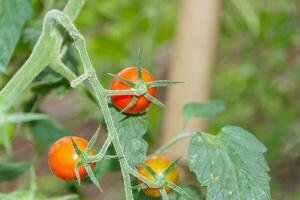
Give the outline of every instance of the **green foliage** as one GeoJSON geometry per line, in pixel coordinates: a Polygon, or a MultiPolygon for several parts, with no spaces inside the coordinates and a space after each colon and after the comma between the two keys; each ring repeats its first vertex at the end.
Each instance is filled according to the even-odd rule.
{"type": "MultiPolygon", "coordinates": [[[[275,1],[233,0],[224,2],[224,14],[220,38],[220,66],[215,74],[213,85],[213,98],[222,99],[226,102],[228,112],[211,122],[209,128],[212,132],[225,124],[235,123],[253,131],[268,146],[267,159],[279,162],[288,155],[294,158],[298,157],[300,151],[299,122],[300,110],[298,105],[299,95],[300,75],[298,54],[299,50],[299,25],[297,8],[300,2],[281,0],[275,1]]],[[[102,82],[108,85],[108,80],[101,75],[105,72],[114,72],[122,67],[133,63],[138,48],[142,48],[146,66],[155,64],[155,54],[166,56],[159,49],[169,42],[173,35],[176,22],[178,4],[171,0],[164,1],[156,0],[149,1],[131,0],[98,0],[87,4],[76,23],[87,38],[88,50],[102,82]]],[[[262,155],[266,149],[245,130],[239,128],[225,127],[218,136],[210,136],[203,133],[193,137],[191,151],[202,158],[195,166],[189,166],[197,175],[200,182],[204,185],[208,185],[208,194],[222,195],[215,187],[221,187],[233,192],[237,188],[244,190],[246,185],[256,192],[260,190],[268,191],[267,183],[269,179],[265,172],[268,170],[262,155]],[[234,178],[238,179],[246,173],[250,177],[244,182],[230,184],[234,178]],[[218,157],[217,161],[220,165],[211,165],[211,157],[218,157]],[[215,170],[230,173],[214,176],[215,170]],[[216,177],[220,177],[218,185],[211,185],[216,177]],[[254,188],[253,183],[258,184],[261,188],[254,188]],[[219,158],[222,154],[227,160],[219,158]],[[205,144],[199,143],[199,137],[205,144]],[[231,167],[230,163],[237,164],[231,167]]],[[[153,139],[159,131],[159,126],[162,115],[161,110],[151,111],[150,120],[146,115],[126,116],[111,108],[125,154],[131,166],[136,166],[146,157],[147,145],[143,139],[149,119],[151,129],[146,137],[153,139]]],[[[26,0],[0,0],[0,70],[6,73],[6,66],[21,35],[25,23],[30,17],[30,6],[26,0]]],[[[35,19],[31,21],[24,34],[24,38],[9,68],[13,72],[18,68],[35,43],[41,31],[41,15],[49,8],[62,8],[66,1],[55,0],[43,1],[32,0],[32,6],[36,8],[34,13],[35,19]]],[[[60,95],[69,89],[69,83],[59,75],[48,69],[38,76],[29,95],[34,96],[33,108],[38,106],[45,95],[54,91],[60,95]]],[[[33,137],[38,147],[45,148],[59,138],[70,133],[52,122],[44,120],[32,123],[33,137]]],[[[190,103],[184,109],[185,125],[193,117],[213,117],[224,110],[224,104],[220,102],[209,102],[204,104],[190,103]]],[[[77,74],[78,63],[70,48],[64,58],[64,62],[77,74]]],[[[111,167],[111,161],[102,161],[94,171],[98,179],[111,167]]],[[[150,199],[141,192],[134,198],[143,200],[150,199]]],[[[170,199],[183,200],[175,193],[171,193],[170,199]]],[[[1,194],[0,197],[9,199],[12,194],[1,194]]],[[[27,198],[21,195],[14,193],[18,199],[27,198]]],[[[160,74],[165,70],[156,68],[156,73],[160,74]]],[[[292,199],[298,199],[299,194],[295,194],[292,199]]],[[[36,198],[47,199],[39,194],[36,198]]],[[[9,75],[0,82],[6,82],[9,75]]],[[[64,44],[69,47],[70,40],[64,44]]],[[[193,199],[201,199],[198,195],[193,199]]],[[[1,131],[0,135],[7,132],[1,131]]],[[[268,195],[265,199],[271,199],[268,195]]]]}
{"type": "Polygon", "coordinates": [[[0,0],[0,28],[1,26],[0,33],[0,72],[5,72],[7,64],[11,57],[15,47],[22,33],[22,29],[26,21],[31,18],[31,6],[27,0],[0,0]]]}
{"type": "Polygon", "coordinates": [[[23,162],[15,163],[10,162],[6,161],[0,161],[0,182],[11,180],[12,180],[18,177],[29,169],[30,164],[28,163],[23,162]]]}
{"type": "Polygon", "coordinates": [[[212,117],[217,115],[225,110],[225,105],[223,101],[218,100],[214,100],[206,103],[198,103],[194,102],[186,104],[183,108],[183,112],[184,122],[185,126],[188,123],[191,118],[198,117],[212,117]]]}
{"type": "MultiPolygon", "coordinates": [[[[241,10],[244,13],[253,13],[256,17],[249,20],[259,20],[260,28],[255,34],[247,25],[247,19],[241,17],[242,13],[232,6],[232,1],[224,1],[224,17],[221,25],[220,44],[220,63],[213,80],[213,98],[221,99],[225,101],[230,112],[226,112],[215,121],[210,124],[210,131],[218,130],[222,125],[234,122],[240,126],[245,127],[255,133],[256,133],[258,138],[262,140],[269,150],[266,155],[268,160],[275,164],[284,160],[299,157],[299,121],[300,111],[299,106],[300,64],[298,57],[299,47],[299,36],[300,32],[297,7],[300,5],[300,1],[271,0],[263,1],[247,0],[248,5],[241,10]]],[[[243,0],[234,2],[241,3],[245,1],[243,0]]]]}
{"type": "Polygon", "coordinates": [[[32,125],[32,134],[37,142],[38,146],[42,149],[48,148],[48,147],[58,139],[67,135],[71,133],[70,131],[62,129],[56,122],[48,120],[41,120],[43,121],[34,122],[32,125]]]}
{"type": "Polygon", "coordinates": [[[199,133],[192,138],[189,149],[189,167],[197,176],[198,181],[204,186],[207,186],[207,200],[217,200],[221,199],[232,200],[241,199],[246,200],[255,199],[259,200],[262,199],[266,200],[271,199],[269,185],[269,181],[270,179],[267,173],[269,169],[263,155],[266,150],[263,144],[259,141],[250,133],[242,128],[230,126],[225,126],[217,136],[210,135],[205,133],[199,133]]]}
{"type": "MultiPolygon", "coordinates": [[[[28,200],[28,199],[30,196],[30,191],[17,191],[9,194],[1,194],[0,192],[0,199],[11,200],[28,200]]],[[[47,198],[41,194],[35,194],[34,196],[34,200],[76,200],[78,199],[77,195],[67,195],[58,197],[48,198],[47,198]]]]}
{"type": "Polygon", "coordinates": [[[130,166],[134,167],[140,164],[145,159],[148,145],[143,138],[143,135],[147,132],[148,123],[147,121],[148,117],[146,113],[137,115],[127,116],[125,114],[121,114],[116,108],[112,107],[110,109],[113,119],[118,132],[121,144],[127,160],[130,166]]]}

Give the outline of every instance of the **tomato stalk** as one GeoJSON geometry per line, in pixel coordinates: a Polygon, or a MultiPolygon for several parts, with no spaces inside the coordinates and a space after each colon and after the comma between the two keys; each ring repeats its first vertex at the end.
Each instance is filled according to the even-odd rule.
{"type": "Polygon", "coordinates": [[[192,133],[185,133],[179,134],[174,138],[162,146],[154,152],[153,151],[152,155],[159,155],[164,153],[165,151],[178,142],[184,139],[192,137],[192,136],[197,133],[193,132],[190,132],[192,133]]]}

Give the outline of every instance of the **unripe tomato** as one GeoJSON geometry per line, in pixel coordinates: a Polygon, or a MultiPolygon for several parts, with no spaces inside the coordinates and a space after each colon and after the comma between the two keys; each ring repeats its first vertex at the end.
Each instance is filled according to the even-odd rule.
{"type": "MultiPolygon", "coordinates": [[[[76,180],[75,167],[76,163],[79,159],[79,157],[75,151],[74,147],[73,146],[71,138],[72,138],[75,143],[76,143],[78,147],[82,152],[86,151],[88,145],[88,141],[82,138],[78,137],[71,136],[67,136],[59,139],[51,146],[48,155],[48,163],[51,170],[54,174],[64,180],[76,180]]],[[[83,165],[82,164],[79,169],[79,173],[80,177],[84,177],[88,175],[83,165]]],[[[96,164],[92,163],[90,165],[93,170],[96,164]]],[[[95,155],[95,152],[93,148],[90,155],[95,155]]]]}
{"type": "MultiPolygon", "coordinates": [[[[142,95],[140,96],[139,96],[137,101],[135,105],[126,111],[126,113],[130,113],[132,114],[137,113],[144,112],[147,107],[151,104],[151,101],[150,101],[142,95]]],[[[123,110],[132,100],[134,96],[132,95],[116,95],[111,97],[113,105],[116,107],[120,110],[123,110]]],[[[137,67],[128,67],[118,73],[118,76],[128,80],[134,83],[138,82],[138,74],[137,67]]],[[[132,88],[118,79],[113,79],[111,89],[114,90],[129,90],[132,88]]],[[[151,73],[144,69],[142,71],[142,76],[145,83],[148,82],[154,81],[154,77],[151,73]]],[[[154,88],[149,88],[147,89],[148,93],[154,97],[156,96],[157,87],[152,87],[154,88]]]]}
{"type": "MultiPolygon", "coordinates": [[[[169,159],[163,156],[155,156],[147,159],[144,162],[150,167],[158,174],[162,174],[172,163],[172,160],[169,159]]],[[[166,180],[175,184],[177,184],[179,180],[179,173],[177,167],[175,167],[170,173],[166,175],[165,180],[166,180]]],[[[159,189],[153,188],[148,188],[143,190],[144,193],[149,196],[154,197],[160,197],[161,195],[159,189]]],[[[138,172],[149,180],[154,181],[155,179],[148,171],[145,167],[142,166],[138,168],[138,172]]],[[[172,188],[166,187],[165,189],[167,193],[168,193],[172,192],[172,188]]],[[[140,180],[137,180],[139,184],[144,183],[140,180]]]]}

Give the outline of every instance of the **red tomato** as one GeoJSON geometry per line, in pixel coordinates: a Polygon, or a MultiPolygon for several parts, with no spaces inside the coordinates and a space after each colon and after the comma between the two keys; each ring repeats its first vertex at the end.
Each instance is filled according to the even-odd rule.
{"type": "MultiPolygon", "coordinates": [[[[146,111],[145,110],[151,103],[144,95],[140,95],[142,96],[139,96],[137,101],[135,105],[126,111],[126,113],[132,113],[130,114],[138,113],[146,111]]],[[[123,110],[132,100],[134,96],[132,95],[116,95],[111,97],[113,105],[116,107],[120,110],[123,110]]],[[[132,82],[135,83],[138,81],[138,76],[137,67],[128,67],[118,73],[118,77],[119,76],[132,82]]],[[[118,79],[114,79],[112,82],[112,86],[111,89],[114,90],[129,90],[132,88],[118,79]]],[[[142,72],[142,76],[145,83],[148,82],[154,81],[154,79],[153,75],[149,72],[143,68],[142,72]]],[[[156,96],[157,87],[152,87],[154,88],[148,88],[148,93],[154,97],[156,96]]]]}
{"type": "MultiPolygon", "coordinates": [[[[169,159],[163,156],[155,156],[147,159],[144,162],[150,167],[158,174],[162,174],[172,163],[172,160],[169,159]]],[[[179,180],[179,173],[177,167],[175,167],[170,173],[166,175],[165,180],[166,180],[175,184],[177,184],[179,180]]],[[[143,190],[143,192],[149,196],[154,197],[160,197],[161,195],[159,189],[153,188],[148,188],[143,190]]],[[[145,167],[142,166],[138,168],[138,172],[149,180],[154,181],[155,179],[145,167]]],[[[172,188],[166,187],[165,189],[167,193],[168,193],[172,192],[172,188]]],[[[138,180],[138,183],[140,184],[143,182],[140,180],[138,180]]]]}
{"type": "MultiPolygon", "coordinates": [[[[48,163],[51,170],[54,174],[64,180],[76,180],[75,167],[77,161],[78,161],[79,157],[76,153],[73,146],[71,139],[72,138],[73,140],[77,145],[79,149],[83,152],[87,149],[88,141],[82,138],[78,137],[71,136],[67,136],[60,139],[55,142],[51,147],[48,154],[48,163]]],[[[84,177],[88,175],[83,165],[79,167],[79,173],[80,177],[84,177]]],[[[96,164],[92,163],[90,165],[92,169],[94,168],[96,164]]],[[[95,155],[95,152],[93,148],[90,154],[95,155]]]]}

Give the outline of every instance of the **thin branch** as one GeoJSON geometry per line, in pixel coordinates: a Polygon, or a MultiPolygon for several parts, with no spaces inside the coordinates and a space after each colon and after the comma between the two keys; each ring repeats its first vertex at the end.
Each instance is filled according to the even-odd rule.
{"type": "Polygon", "coordinates": [[[163,153],[169,148],[173,145],[177,143],[179,141],[183,139],[189,138],[190,137],[196,133],[193,132],[191,133],[179,134],[179,135],[168,142],[161,147],[153,153],[151,154],[154,155],[158,155],[163,153]]]}

